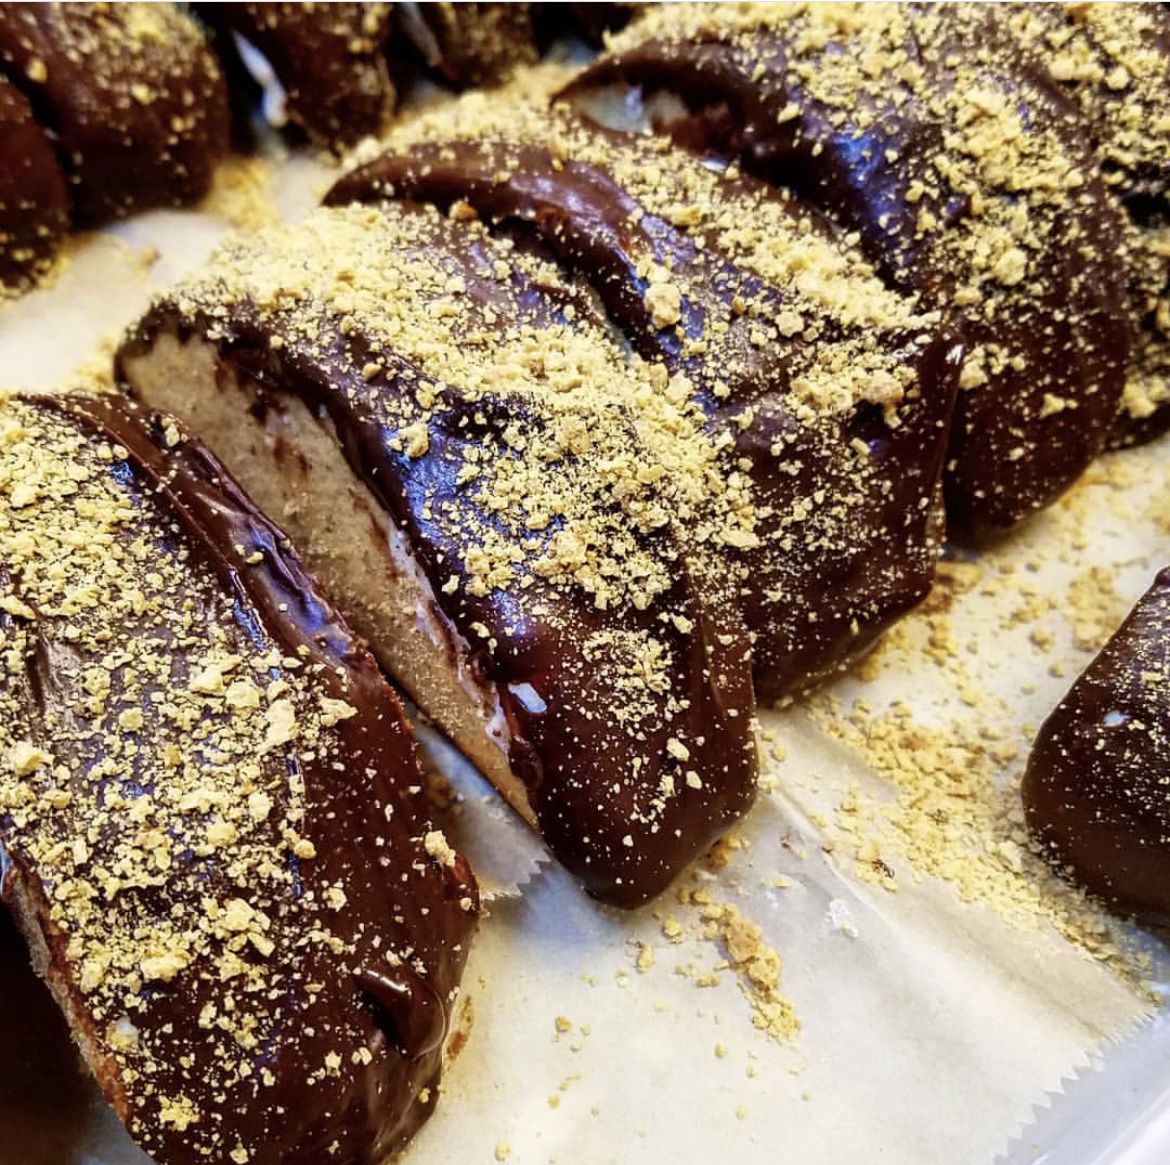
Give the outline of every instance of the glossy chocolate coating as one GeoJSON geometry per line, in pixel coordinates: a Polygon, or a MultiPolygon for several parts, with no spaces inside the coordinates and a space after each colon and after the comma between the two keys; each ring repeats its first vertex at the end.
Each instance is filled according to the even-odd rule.
{"type": "Polygon", "coordinates": [[[460,88],[493,84],[505,79],[516,67],[536,60],[536,40],[530,3],[463,3],[429,2],[425,3],[397,3],[393,5],[393,17],[398,38],[412,49],[434,75],[449,85],[460,88]]]}
{"type": "Polygon", "coordinates": [[[1152,439],[1170,427],[1170,261],[1167,244],[1170,229],[1170,17],[1164,4],[1075,5],[1008,5],[995,11],[1004,30],[1035,68],[1047,71],[1075,105],[1081,122],[1097,156],[1106,185],[1126,210],[1131,225],[1124,256],[1128,305],[1133,331],[1130,372],[1125,401],[1109,440],[1112,447],[1128,446],[1152,439]]]}
{"type": "Polygon", "coordinates": [[[1165,203],[1170,175],[1170,160],[1164,151],[1170,130],[1163,122],[1170,103],[1170,15],[1164,5],[1016,4],[1004,5],[993,13],[1000,35],[1009,38],[1029,67],[1043,70],[1076,105],[1091,146],[1099,156],[1109,187],[1139,220],[1149,203],[1165,203]]]}
{"type": "MultiPolygon", "coordinates": [[[[867,650],[887,626],[925,597],[933,580],[939,530],[936,503],[961,352],[943,336],[924,343],[919,336],[891,334],[881,342],[913,354],[919,392],[899,407],[896,426],[886,422],[881,409],[867,403],[809,425],[785,399],[804,369],[810,341],[798,335],[759,346],[750,341],[756,317],[729,311],[733,298],[752,303],[762,319],[779,319],[792,305],[791,299],[723,256],[714,237],[695,238],[649,212],[607,174],[587,163],[555,159],[541,147],[454,142],[421,146],[404,155],[388,154],[344,177],[327,196],[327,202],[374,201],[393,195],[448,206],[458,201],[470,204],[487,219],[532,231],[558,259],[590,282],[610,316],[640,354],[699,385],[699,401],[713,431],[731,438],[727,463],[746,467],[755,491],[760,542],[743,553],[744,577],[736,596],[752,634],[754,674],[759,698],[770,701],[805,689],[867,650]],[[684,288],[679,330],[656,326],[646,299],[648,261],[669,269],[684,288]],[[796,510],[809,513],[795,539],[787,521],[796,510]],[[745,408],[754,410],[750,424],[742,423],[745,408]],[[705,341],[696,354],[686,344],[705,341]]],[[[742,179],[724,184],[728,213],[750,217],[753,207],[737,193],[761,195],[760,185],[742,179]]],[[[830,346],[840,337],[825,329],[810,343],[830,346]]],[[[632,147],[615,136],[607,144],[612,153],[632,147]]]]}
{"type": "MultiPolygon", "coordinates": [[[[29,645],[25,669],[0,673],[0,698],[20,711],[9,732],[40,734],[57,761],[69,765],[73,806],[59,823],[69,843],[110,797],[165,798],[137,745],[104,772],[101,728],[70,720],[81,690],[76,654],[83,669],[101,657],[86,653],[90,635],[107,645],[156,639],[173,645],[172,682],[185,687],[207,641],[175,643],[149,612],[158,600],[193,612],[208,635],[218,627],[245,657],[271,649],[303,666],[273,665],[270,677],[346,703],[354,710],[333,727],[335,745],[293,745],[256,757],[257,764],[303,786],[304,813],[297,830],[317,854],[291,857],[286,902],[259,897],[275,949],[259,995],[239,992],[210,955],[200,955],[171,981],[141,983],[129,1010],[140,1036],[115,1073],[98,1069],[102,1085],[132,1134],[162,1165],[229,1160],[242,1148],[250,1165],[336,1162],[371,1165],[402,1145],[433,1109],[441,1058],[439,1047],[475,920],[477,892],[464,860],[440,866],[422,848],[426,819],[412,739],[400,706],[369,654],[323,598],[277,530],[253,506],[201,444],[125,399],[74,397],[21,403],[50,434],[68,432],[115,446],[106,473],[137,516],[114,553],[126,553],[133,538],[148,538],[158,563],[176,564],[186,581],[180,590],[157,596],[149,572],[131,582],[145,593],[147,617],[128,621],[122,611],[38,615],[27,639],[22,615],[0,614],[0,638],[29,645]],[[304,940],[322,914],[302,912],[301,903],[331,887],[344,887],[344,907],[328,912],[329,943],[304,940]],[[160,1098],[185,1097],[200,1116],[186,1128],[160,1116],[160,1098]],[[207,1019],[226,1011],[264,1037],[248,1045],[207,1019]],[[397,966],[386,960],[389,951],[410,952],[397,966]]],[[[114,941],[128,918],[165,925],[241,893],[231,848],[214,857],[198,846],[202,818],[192,816],[189,833],[174,836],[178,855],[167,877],[145,880],[102,903],[114,941]]],[[[4,897],[49,875],[29,857],[33,836],[0,811],[0,856],[5,858],[4,897]]],[[[78,959],[66,954],[69,926],[49,932],[49,981],[89,1006],[78,959]]],[[[133,814],[113,809],[102,815],[102,852],[117,851],[137,829],[133,814]]],[[[157,734],[187,748],[163,713],[147,700],[142,740],[157,734]]],[[[108,1018],[92,1018],[100,1057],[119,1050],[103,1035],[108,1018]]],[[[117,677],[107,699],[116,709],[128,692],[117,677]]],[[[224,779],[209,759],[207,786],[224,779]]],[[[23,595],[19,580],[8,578],[3,588],[23,595]]],[[[244,779],[245,763],[228,780],[244,779]]]]}
{"type": "Polygon", "coordinates": [[[1162,571],[1110,641],[1078,679],[1042,727],[1031,754],[1023,788],[1028,824],[1056,867],[1066,871],[1093,894],[1139,919],[1162,926],[1170,924],[1170,571],[1162,571]]]}
{"type": "Polygon", "coordinates": [[[173,5],[46,4],[0,6],[0,69],[25,92],[41,125],[51,134],[67,176],[75,223],[88,227],[151,207],[188,205],[201,199],[210,187],[213,171],[230,144],[227,92],[220,70],[199,29],[173,5]]]}
{"type": "Polygon", "coordinates": [[[49,263],[68,227],[68,207],[65,182],[49,139],[35,120],[27,101],[17,89],[0,74],[0,285],[19,289],[28,286],[49,263]]]}
{"type": "MultiPolygon", "coordinates": [[[[490,532],[513,544],[517,536],[459,472],[481,454],[510,459],[508,433],[516,423],[535,435],[555,427],[551,409],[529,396],[443,382],[393,349],[378,347],[379,375],[363,377],[376,338],[308,311],[312,340],[295,320],[275,323],[244,296],[226,302],[192,308],[164,300],[148,315],[122,352],[142,352],[161,331],[202,335],[217,344],[221,362],[246,374],[259,387],[265,407],[280,408],[283,396],[294,393],[335,427],[343,456],[409,538],[410,548],[434,589],[434,601],[470,646],[471,675],[496,686],[510,735],[509,756],[551,851],[595,896],[614,905],[635,906],[656,895],[746,810],[755,795],[756,763],[748,634],[734,609],[715,603],[669,523],[638,538],[649,554],[670,572],[670,587],[642,608],[601,605],[579,587],[555,584],[535,569],[536,548],[515,557],[512,584],[478,593],[463,556],[469,540],[490,532]],[[661,654],[662,690],[637,690],[642,709],[629,718],[628,662],[620,659],[621,643],[634,637],[657,640],[661,654]],[[419,383],[436,382],[437,401],[427,420],[427,449],[416,457],[404,452],[394,409],[412,406],[419,383]],[[667,745],[682,740],[690,755],[684,766],[667,745]],[[685,782],[685,768],[702,774],[700,787],[685,782]]],[[[460,280],[460,312],[444,342],[458,346],[462,333],[494,334],[499,328],[564,329],[595,314],[588,297],[542,286],[515,267],[503,282],[496,271],[503,251],[429,211],[407,209],[422,239],[412,250],[460,280]]],[[[601,507],[614,507],[587,457],[567,457],[544,470],[601,507]]],[[[586,420],[633,450],[641,444],[626,412],[607,405],[586,420]]]]}
{"type": "MultiPolygon", "coordinates": [[[[970,47],[984,39],[979,11],[954,15],[940,7],[909,21],[904,44],[886,47],[918,73],[913,89],[893,81],[860,85],[848,102],[826,104],[805,78],[855,50],[847,32],[841,30],[831,48],[800,48],[800,16],[761,17],[755,28],[746,17],[738,31],[722,33],[715,18],[702,33],[637,40],[638,25],[625,32],[621,51],[604,56],[569,87],[570,94],[617,82],[678,94],[691,112],[663,127],[691,146],[739,159],[747,169],[793,190],[857,233],[871,259],[895,285],[918,292],[927,303],[946,308],[970,275],[949,246],[973,219],[971,198],[959,192],[944,195],[930,177],[949,149],[948,95],[984,87],[1019,109],[1030,126],[1060,136],[1071,165],[1085,160],[1076,129],[1049,83],[1003,52],[987,63],[970,47]],[[952,51],[966,69],[959,79],[949,66],[952,51]]],[[[1027,278],[1013,287],[988,287],[983,294],[1002,297],[994,318],[957,306],[956,316],[971,350],[996,344],[1025,357],[990,370],[978,390],[959,394],[946,484],[948,515],[957,529],[976,536],[1009,526],[1055,500],[1099,452],[1121,394],[1128,340],[1118,259],[1120,221],[1090,170],[1045,247],[1033,253],[1027,278]],[[1076,404],[1054,409],[1057,400],[1076,404]]],[[[909,10],[889,5],[891,26],[909,10]]]]}
{"type": "Polygon", "coordinates": [[[289,117],[313,139],[331,147],[343,147],[380,131],[395,102],[395,90],[390,80],[384,54],[390,31],[388,5],[373,3],[304,4],[296,3],[230,3],[200,5],[199,15],[222,35],[226,29],[237,33],[261,51],[285,91],[289,117]]]}

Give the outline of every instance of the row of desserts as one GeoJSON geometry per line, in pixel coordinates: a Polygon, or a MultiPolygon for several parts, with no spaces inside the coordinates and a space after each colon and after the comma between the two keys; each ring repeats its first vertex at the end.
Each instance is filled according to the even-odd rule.
{"type": "MultiPolygon", "coordinates": [[[[1008,5],[995,6],[811,7],[659,6],[646,13],[574,87],[579,93],[613,84],[640,101],[657,126],[689,146],[729,160],[816,205],[850,231],[889,280],[948,312],[968,346],[946,477],[948,515],[961,532],[1003,528],[1054,499],[1100,449],[1149,440],[1170,424],[1170,201],[1170,19],[1161,5],[1008,5]]],[[[1023,788],[1030,824],[1053,863],[1111,904],[1156,924],[1170,917],[1170,797],[1167,793],[1167,581],[1163,573],[1041,729],[1023,788]]]]}
{"type": "Polygon", "coordinates": [[[622,5],[308,3],[194,4],[192,15],[176,4],[0,3],[0,287],[24,290],[47,271],[69,227],[89,228],[153,207],[192,205],[208,194],[216,167],[232,146],[250,147],[257,106],[319,144],[336,150],[383,129],[395,107],[396,87],[421,74],[458,87],[498,81],[553,40],[571,34],[597,37],[605,23],[625,18],[622,5]],[[267,100],[258,77],[271,79],[280,101],[267,100]]]}
{"type": "MultiPolygon", "coordinates": [[[[668,14],[679,57],[702,47],[700,71],[748,34],[825,61],[857,52],[862,63],[825,82],[820,101],[884,66],[903,66],[919,132],[947,144],[917,200],[940,197],[939,164],[958,191],[949,225],[927,215],[908,234],[942,273],[911,286],[833,203],[676,150],[663,139],[614,135],[560,108],[472,99],[400,133],[387,154],[347,178],[307,223],[227,246],[210,267],[160,301],[120,353],[121,376],[137,395],[188,417],[287,529],[386,665],[497,783],[595,894],[625,904],[648,898],[751,801],[753,685],[769,698],[798,692],[853,657],[926,591],[942,537],[941,485],[958,528],[981,533],[1043,505],[1106,438],[1132,358],[1135,316],[1118,307],[1133,238],[1095,162],[1079,162],[1049,85],[999,62],[1000,84],[1028,98],[1016,120],[945,47],[970,15],[886,9],[881,26],[915,53],[900,58],[864,9],[702,9],[646,17],[656,36],[668,14]],[[1017,445],[980,444],[979,415],[993,415],[1017,445]],[[954,80],[925,84],[922,63],[954,80]],[[1045,385],[1041,409],[1027,395],[1033,380],[1045,385]]],[[[225,957],[267,958],[270,904],[229,897],[189,924],[182,879],[158,875],[173,933],[149,895],[132,894],[138,929],[97,917],[80,898],[120,893],[142,850],[164,849],[134,815],[152,783],[117,792],[126,859],[92,879],[92,828],[69,813],[106,814],[103,778],[127,776],[118,763],[73,788],[74,767],[51,762],[74,738],[38,710],[58,651],[47,621],[59,614],[36,580],[69,583],[32,553],[44,528],[20,512],[44,496],[53,503],[39,521],[94,516],[92,499],[73,500],[86,460],[76,442],[54,462],[64,482],[44,490],[22,470],[36,413],[19,417],[6,493],[22,567],[12,599],[13,724],[29,726],[7,748],[6,883],[25,884],[27,931],[74,930],[77,945],[45,943],[64,1006],[106,982],[87,977],[91,949],[123,1001],[139,991],[167,1017],[182,976],[222,973],[225,957]],[[120,946],[128,928],[152,945],[135,964],[120,946]],[[64,887],[56,914],[36,901],[64,887]],[[61,878],[57,863],[80,865],[83,876],[61,878]]],[[[168,1131],[156,1152],[221,1151],[242,1122],[216,1106],[252,1072],[212,1079],[210,1101],[137,1085],[166,1070],[189,1084],[190,1051],[144,1070],[130,1053],[174,1030],[127,1014],[103,1030],[82,1007],[70,1013],[125,1070],[102,1080],[124,1114],[140,1097],[168,1131]]],[[[372,994],[361,942],[313,927],[347,971],[323,1003],[381,1021],[382,1046],[351,1030],[324,1054],[326,1077],[353,1051],[341,1089],[368,1083],[361,1047],[410,1059],[430,996],[399,976],[372,994]]],[[[343,1117],[354,1161],[392,1140],[420,1092],[421,1074],[379,1109],[380,1133],[333,1098],[327,1120],[311,1105],[278,1144],[290,1160],[343,1117]]],[[[236,687],[233,651],[198,672],[192,691],[263,711],[259,756],[296,738],[295,696],[236,687]]],[[[99,618],[90,661],[62,669],[84,713],[103,715],[111,662],[99,618]]],[[[740,114],[662,105],[665,126],[705,147],[740,114]]],[[[245,1028],[178,1024],[186,1048],[250,1039],[265,1016],[233,999],[245,1028]]],[[[225,841],[229,878],[274,873],[215,818],[199,824],[225,841]]],[[[109,473],[123,487],[147,449],[121,421],[109,473]]],[[[1109,707],[1123,745],[1159,740],[1147,716],[1109,707]]],[[[318,733],[351,718],[332,703],[311,727],[306,763],[318,759],[318,733]]],[[[415,823],[412,844],[448,870],[455,855],[415,823]]],[[[573,87],[577,95],[624,74],[607,57],[573,87]]],[[[211,729],[216,751],[197,757],[233,772],[231,734],[211,729]]],[[[106,744],[121,750],[139,718],[121,706],[106,744]]],[[[65,534],[71,552],[112,545],[108,533],[65,534]]],[[[887,175],[911,149],[905,141],[871,155],[887,175]]],[[[257,1091],[240,1111],[264,1125],[276,1112],[257,1091]]],[[[166,448],[188,447],[180,429],[152,420],[166,448]]],[[[279,832],[297,859],[304,829],[285,820],[279,832]]],[[[374,836],[346,826],[328,853],[374,836]]],[[[319,888],[327,905],[349,899],[339,880],[319,888]]],[[[1157,693],[1157,666],[1141,665],[1142,694],[1157,693]]],[[[264,1154],[251,1127],[231,1152],[264,1154]]],[[[1136,840],[1155,861],[1164,836],[1136,840]]],[[[410,968],[424,982],[435,972],[424,958],[410,968]]],[[[253,971],[257,992],[284,990],[253,971]]],[[[762,93],[772,74],[751,64],[762,93]]]]}
{"type": "Polygon", "coordinates": [[[651,9],[560,95],[475,94],[400,128],[378,156],[343,177],[308,223],[228,246],[208,269],[162,299],[121,352],[121,378],[144,399],[190,418],[291,533],[393,675],[541,830],[559,858],[604,899],[645,900],[750,802],[756,770],[744,733],[755,699],[789,698],[844,667],[928,591],[944,534],[985,538],[1051,503],[1109,442],[1155,431],[1151,416],[1136,430],[1125,391],[1164,347],[1156,303],[1166,281],[1149,153],[1137,157],[1118,108],[1158,109],[1163,15],[1138,8],[1055,10],[1035,25],[1019,10],[689,5],[651,9]],[[602,128],[598,92],[618,83],[625,117],[634,97],[669,136],[602,128]],[[341,537],[322,520],[321,496],[367,534],[341,537]],[[1060,46],[1081,68],[1038,69],[1040,45],[1060,46]],[[1110,62],[1129,61],[1130,106],[1110,62]],[[1101,128],[1085,138],[1086,111],[1101,108],[1101,128]],[[955,49],[978,32],[990,51],[955,49]]]}

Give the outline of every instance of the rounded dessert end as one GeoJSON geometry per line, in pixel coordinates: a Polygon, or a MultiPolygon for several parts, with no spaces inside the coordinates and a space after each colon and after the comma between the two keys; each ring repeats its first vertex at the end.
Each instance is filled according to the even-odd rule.
{"type": "Polygon", "coordinates": [[[68,203],[64,178],[47,135],[35,119],[29,103],[16,87],[0,73],[0,286],[23,289],[46,269],[68,227],[68,203]]]}
{"type": "Polygon", "coordinates": [[[190,205],[209,191],[215,166],[229,148],[229,114],[224,77],[200,29],[174,5],[45,4],[0,6],[0,67],[25,94],[44,124],[50,125],[68,182],[74,220],[80,226],[93,226],[152,207],[190,205]]]}
{"type": "Polygon", "coordinates": [[[1053,865],[1109,904],[1145,922],[1163,926],[1170,922],[1170,695],[1170,573],[1163,571],[1114,637],[1088,667],[1042,727],[1031,754],[1022,790],[1028,825],[1053,865]]]}

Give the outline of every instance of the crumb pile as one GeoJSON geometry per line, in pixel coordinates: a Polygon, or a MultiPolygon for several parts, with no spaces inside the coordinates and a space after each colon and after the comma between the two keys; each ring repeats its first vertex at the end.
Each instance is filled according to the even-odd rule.
{"type": "Polygon", "coordinates": [[[1089,661],[1124,619],[1127,605],[1113,576],[1083,563],[1102,510],[1114,512],[1120,521],[1159,524],[1157,504],[1142,516],[1132,509],[1132,490],[1156,468],[1153,452],[1135,464],[1133,452],[1101,461],[1053,511],[1047,542],[1060,549],[1048,553],[1014,544],[986,554],[980,562],[943,563],[939,586],[922,608],[904,622],[855,673],[863,685],[856,694],[816,697],[811,708],[823,731],[849,745],[891,789],[852,787],[821,824],[834,851],[852,863],[859,877],[895,892],[903,876],[933,876],[951,884],[964,900],[990,909],[1018,928],[1052,925],[1083,951],[1107,964],[1126,981],[1138,985],[1149,971],[1145,957],[1135,948],[1126,924],[1058,875],[1027,829],[1019,790],[1034,735],[1051,705],[1035,696],[1040,682],[1058,692],[1073,660],[1089,661]],[[905,695],[879,700],[869,691],[904,691],[903,680],[924,672],[936,693],[928,720],[905,695]],[[1005,651],[1033,661],[1015,701],[998,678],[1005,651]],[[967,621],[979,610],[997,611],[990,633],[967,621]],[[1021,721],[1021,706],[1040,708],[1036,722],[1021,721]]]}
{"type": "MultiPolygon", "coordinates": [[[[782,1044],[796,1041],[800,1028],[800,1022],[791,1001],[783,995],[781,988],[781,961],[778,952],[763,941],[760,926],[744,916],[737,906],[716,900],[707,888],[699,885],[681,888],[678,898],[681,904],[699,906],[700,925],[699,936],[705,941],[717,943],[727,956],[713,971],[698,975],[697,981],[702,985],[708,975],[717,977],[721,970],[730,968],[751,1008],[753,1027],[782,1044]]],[[[683,932],[676,919],[669,915],[663,924],[663,932],[673,943],[681,940],[683,932]]]]}

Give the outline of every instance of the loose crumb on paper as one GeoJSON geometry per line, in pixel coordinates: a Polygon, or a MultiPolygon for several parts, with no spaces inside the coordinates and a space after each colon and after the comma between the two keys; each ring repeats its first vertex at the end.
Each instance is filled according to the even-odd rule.
{"type": "Polygon", "coordinates": [[[201,207],[203,211],[222,219],[238,230],[254,231],[280,221],[281,216],[273,195],[272,183],[273,165],[268,158],[232,155],[217,166],[213,187],[201,207]]]}
{"type": "MultiPolygon", "coordinates": [[[[845,744],[888,784],[888,793],[851,785],[822,824],[829,851],[852,859],[857,877],[895,893],[904,878],[936,877],[952,885],[962,900],[988,907],[1020,930],[1049,925],[1135,987],[1149,970],[1144,959],[1132,952],[1125,925],[1058,876],[1033,848],[1024,819],[1019,787],[1037,724],[1021,722],[1020,709],[1007,701],[994,671],[1009,636],[1023,644],[1025,681],[1030,666],[1038,679],[1077,674],[1123,620],[1131,600],[1118,587],[1117,572],[1083,564],[1093,513],[1126,500],[1132,468],[1119,459],[1104,459],[1045,519],[1059,527],[1058,549],[1047,557],[1011,545],[984,553],[979,562],[941,563],[936,590],[852,674],[865,685],[886,674],[906,675],[914,660],[924,661],[932,694],[924,713],[911,698],[871,701],[866,690],[851,700],[820,692],[808,706],[825,733],[845,744]],[[974,638],[957,614],[969,595],[978,603],[995,602],[1003,640],[974,638]],[[1044,573],[1048,569],[1067,581],[1057,587],[1044,573]]],[[[1024,682],[1023,693],[1034,693],[1037,685],[1024,682]]]]}
{"type": "MultiPolygon", "coordinates": [[[[799,1033],[800,1023],[792,1003],[781,992],[781,959],[776,950],[765,943],[759,926],[744,916],[737,906],[713,900],[707,887],[690,885],[681,887],[678,894],[680,903],[697,906],[699,915],[698,937],[716,943],[726,956],[726,960],[712,972],[703,972],[686,965],[680,970],[695,980],[697,986],[714,986],[720,969],[731,969],[735,973],[739,986],[751,1006],[753,1026],[778,1042],[793,1043],[799,1033]]],[[[669,915],[662,927],[673,930],[678,921],[669,915]]]]}

